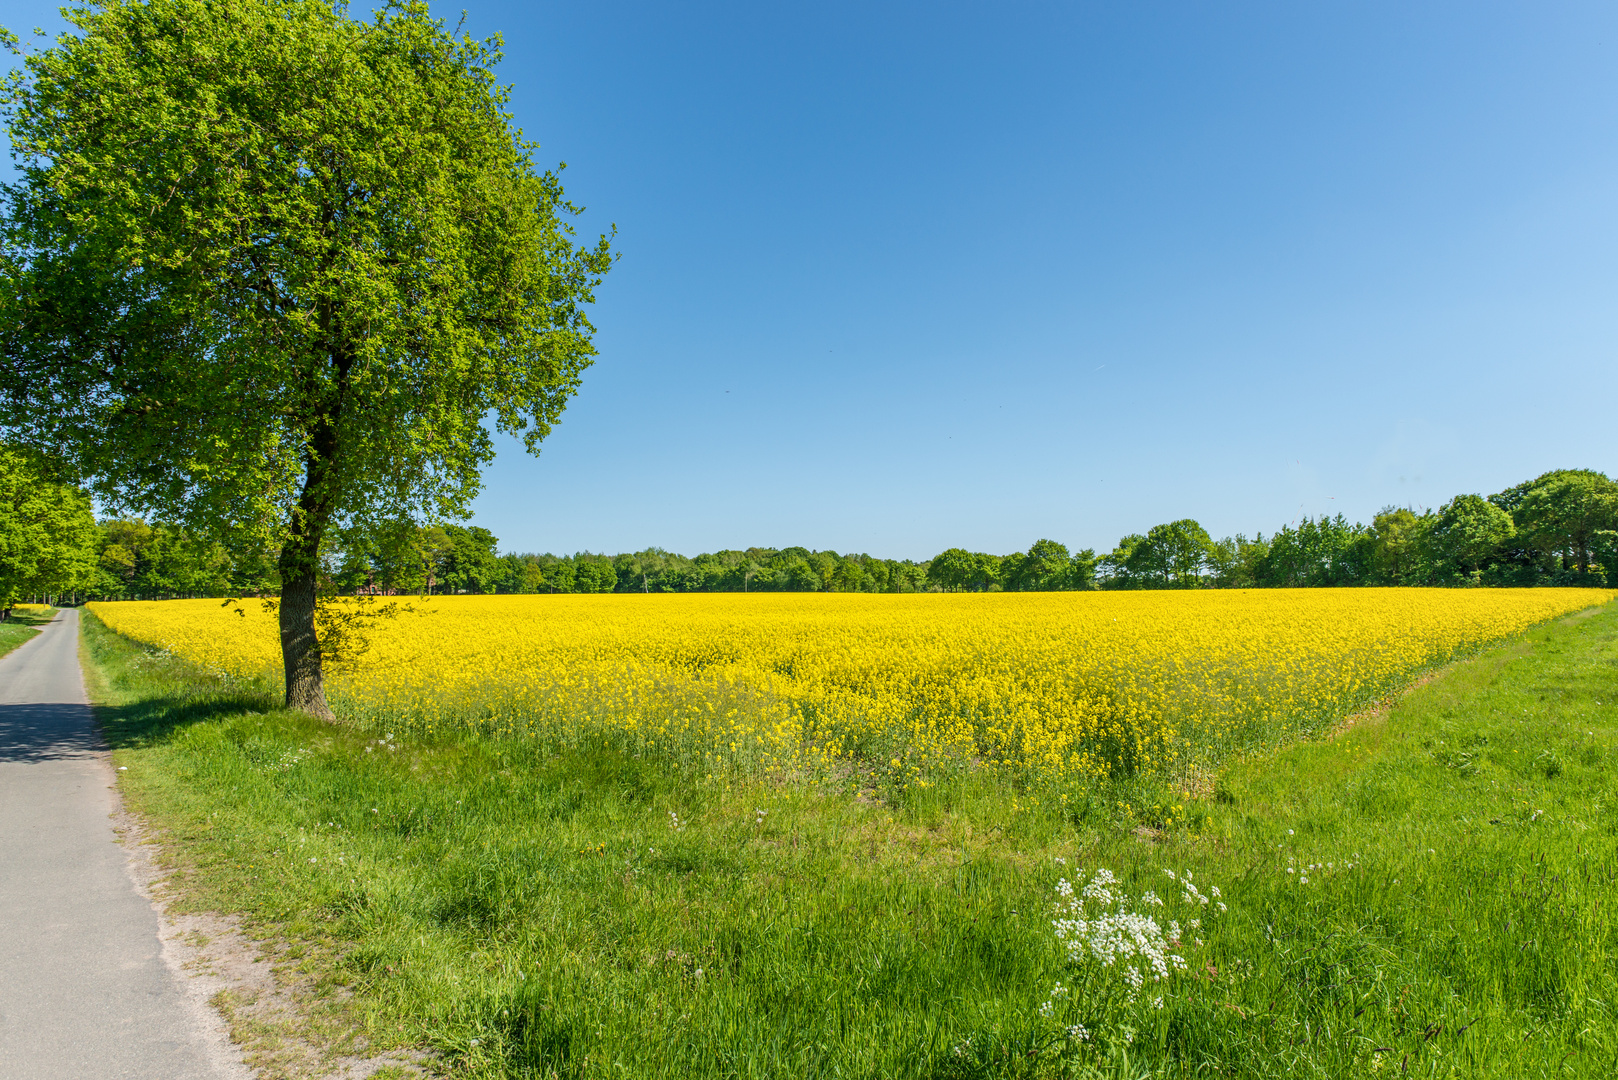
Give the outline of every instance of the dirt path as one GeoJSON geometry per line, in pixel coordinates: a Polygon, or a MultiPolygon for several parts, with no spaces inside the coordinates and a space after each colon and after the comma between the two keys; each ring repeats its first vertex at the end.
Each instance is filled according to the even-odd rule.
{"type": "Polygon", "coordinates": [[[248,1080],[251,1076],[214,1013],[180,970],[159,936],[159,915],[137,889],[125,850],[116,842],[111,815],[118,809],[109,757],[95,730],[78,663],[78,611],[64,610],[42,633],[0,660],[0,1080],[248,1080]]]}

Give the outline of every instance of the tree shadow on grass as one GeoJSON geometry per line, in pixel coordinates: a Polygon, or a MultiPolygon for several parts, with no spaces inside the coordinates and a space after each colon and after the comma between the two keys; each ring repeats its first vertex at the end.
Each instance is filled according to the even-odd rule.
{"type": "Polygon", "coordinates": [[[157,697],[122,705],[89,706],[75,703],[0,704],[0,763],[31,763],[89,757],[108,749],[136,748],[161,743],[182,728],[232,715],[267,711],[274,705],[269,696],[245,693],[184,697],[157,697]]]}
{"type": "Polygon", "coordinates": [[[58,612],[53,610],[49,615],[36,614],[17,608],[12,608],[4,622],[10,625],[17,625],[29,627],[43,628],[52,622],[57,616],[58,612]]]}
{"type": "Polygon", "coordinates": [[[202,695],[159,696],[117,705],[98,705],[94,707],[95,718],[108,746],[115,749],[148,747],[165,742],[185,728],[235,715],[271,712],[278,704],[267,694],[248,692],[234,692],[202,695]]]}

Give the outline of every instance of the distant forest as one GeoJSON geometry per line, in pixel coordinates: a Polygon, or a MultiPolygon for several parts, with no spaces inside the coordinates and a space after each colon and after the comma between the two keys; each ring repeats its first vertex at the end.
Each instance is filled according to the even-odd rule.
{"type": "MultiPolygon", "coordinates": [[[[1356,586],[1618,586],[1618,482],[1592,470],[1558,470],[1490,496],[1459,495],[1435,510],[1387,507],[1367,525],[1338,517],[1305,518],[1271,532],[1214,539],[1196,521],[1184,518],[1124,537],[1105,555],[1042,538],[1024,552],[996,554],[951,548],[921,562],[792,547],[725,550],[690,557],[654,548],[619,555],[500,553],[498,539],[486,529],[446,524],[340,536],[326,558],[330,584],[338,593],[457,593],[1050,591],[1054,590],[1356,586]]],[[[164,525],[124,519],[99,522],[96,565],[75,591],[99,599],[268,594],[279,590],[272,551],[233,551],[164,525]]]]}

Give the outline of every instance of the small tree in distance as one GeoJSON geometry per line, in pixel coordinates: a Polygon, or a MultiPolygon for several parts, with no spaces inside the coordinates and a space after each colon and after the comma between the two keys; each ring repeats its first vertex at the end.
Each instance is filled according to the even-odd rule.
{"type": "Polygon", "coordinates": [[[108,504],[180,523],[197,534],[278,549],[282,590],[279,618],[288,705],[328,719],[315,610],[322,547],[337,530],[464,516],[493,450],[487,419],[537,452],[595,354],[584,309],[612,258],[607,239],[576,245],[558,176],[534,171],[531,144],[511,125],[506,92],[492,77],[500,43],[453,36],[418,2],[389,4],[367,23],[329,0],[107,0],[67,12],[78,32],[27,58],[0,92],[20,179],[5,188],[0,234],[0,432],[61,462],[108,504]]]}

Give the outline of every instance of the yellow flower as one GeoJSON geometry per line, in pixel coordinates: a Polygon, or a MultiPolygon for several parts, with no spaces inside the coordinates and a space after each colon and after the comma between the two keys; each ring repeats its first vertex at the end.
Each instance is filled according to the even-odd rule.
{"type": "MultiPolygon", "coordinates": [[[[418,611],[376,624],[363,663],[329,675],[332,703],[346,717],[432,732],[445,723],[561,748],[605,741],[695,772],[817,772],[851,759],[903,768],[908,779],[931,781],[959,770],[990,769],[1033,782],[1060,782],[1127,771],[1167,773],[1321,727],[1409,681],[1419,671],[1553,617],[1612,599],[1617,593],[1595,590],[1291,590],[943,595],[779,594],[456,596],[414,602],[418,611]]],[[[97,603],[90,608],[113,629],[230,676],[280,679],[279,637],[274,617],[249,603],[242,618],[215,600],[97,603]]]]}

